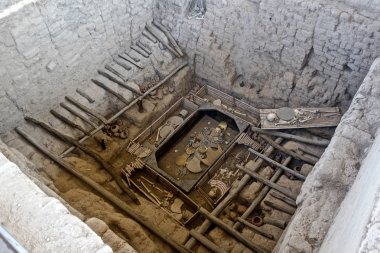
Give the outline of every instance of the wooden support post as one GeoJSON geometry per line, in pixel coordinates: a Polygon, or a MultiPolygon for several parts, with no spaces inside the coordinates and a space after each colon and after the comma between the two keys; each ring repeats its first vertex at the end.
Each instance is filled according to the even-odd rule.
{"type": "Polygon", "coordinates": [[[297,148],[297,149],[304,153],[308,154],[317,158],[318,158],[319,160],[322,155],[322,153],[318,152],[314,152],[316,151],[309,149],[311,148],[306,147],[303,145],[298,147],[297,148]]]}
{"type": "Polygon", "coordinates": [[[140,62],[140,59],[137,57],[135,57],[129,53],[130,52],[125,51],[125,55],[126,55],[134,61],[136,62],[140,62]]]}
{"type": "MultiPolygon", "coordinates": [[[[101,70],[98,70],[97,73],[103,76],[109,80],[121,86],[125,85],[124,82],[124,78],[118,77],[121,78],[123,81],[118,80],[118,79],[105,71],[101,70]]],[[[112,73],[116,75],[116,76],[118,75],[109,70],[112,73]]],[[[109,69],[109,67],[107,68],[109,69]]]]}
{"type": "MultiPolygon", "coordinates": [[[[260,192],[247,209],[240,218],[245,219],[252,213],[252,211],[256,209],[256,208],[265,197],[271,189],[269,186],[265,186],[260,192]]],[[[283,171],[279,169],[275,172],[275,174],[271,177],[270,181],[274,183],[279,179],[283,171]]],[[[289,164],[292,159],[293,158],[289,156],[281,163],[285,166],[289,164]]],[[[233,227],[234,229],[238,229],[241,224],[239,223],[241,222],[236,222],[233,227]]]]}
{"type": "Polygon", "coordinates": [[[146,24],[145,28],[159,41],[172,53],[176,56],[179,57],[181,57],[181,55],[174,49],[164,40],[161,37],[154,29],[151,25],[146,24]]]}
{"type": "Polygon", "coordinates": [[[167,28],[157,21],[155,20],[152,21],[153,25],[157,27],[157,28],[163,32],[168,39],[171,44],[172,44],[174,48],[181,57],[184,55],[177,43],[171,34],[167,29],[167,28]]]}
{"type": "Polygon", "coordinates": [[[146,37],[147,39],[156,44],[157,42],[158,41],[154,38],[155,37],[151,35],[147,30],[143,30],[142,33],[142,35],[146,37]]]}
{"type": "Polygon", "coordinates": [[[15,131],[19,134],[40,151],[55,162],[90,186],[107,200],[125,212],[129,216],[138,223],[144,227],[173,248],[179,252],[184,253],[192,253],[180,245],[173,240],[164,232],[158,229],[156,225],[152,224],[139,215],[134,212],[126,203],[115,196],[110,192],[100,185],[88,177],[79,172],[73,167],[62,159],[49,151],[46,148],[39,144],[20,129],[16,127],[15,131]]]}
{"type": "Polygon", "coordinates": [[[139,40],[136,44],[138,47],[144,51],[149,55],[153,54],[152,53],[150,49],[140,41],[139,40]]]}
{"type": "Polygon", "coordinates": [[[129,79],[127,78],[122,74],[110,65],[108,64],[106,64],[105,67],[105,69],[109,71],[120,78],[121,79],[122,79],[124,83],[129,79]]]}
{"type": "Polygon", "coordinates": [[[314,145],[319,146],[327,147],[329,145],[330,141],[328,140],[315,140],[308,138],[294,135],[277,131],[267,130],[251,126],[251,130],[258,133],[262,133],[261,134],[273,136],[280,137],[291,140],[305,143],[314,145]]]}
{"type": "Polygon", "coordinates": [[[313,165],[315,165],[316,162],[318,162],[318,159],[304,156],[287,149],[277,144],[269,137],[264,135],[260,135],[261,139],[262,138],[272,146],[277,149],[297,159],[304,161],[313,165]]]}
{"type": "Polygon", "coordinates": [[[296,200],[297,196],[297,195],[291,192],[287,189],[278,185],[275,183],[271,182],[271,181],[264,178],[260,175],[257,173],[250,170],[245,167],[238,164],[237,163],[236,167],[249,175],[262,183],[269,186],[270,187],[293,199],[294,200],[296,200]]]}
{"type": "Polygon", "coordinates": [[[107,119],[105,118],[101,115],[96,112],[85,106],[79,102],[77,101],[73,98],[69,96],[65,96],[65,99],[74,105],[87,113],[92,116],[96,118],[101,121],[101,122],[105,124],[107,123],[107,119]]]}
{"type": "Polygon", "coordinates": [[[87,147],[82,144],[78,142],[73,138],[64,134],[63,134],[54,128],[51,127],[47,124],[30,117],[26,116],[25,120],[29,121],[41,127],[50,133],[54,135],[62,140],[67,142],[75,146],[91,157],[95,159],[99,163],[100,163],[105,170],[113,177],[118,184],[120,188],[124,190],[127,194],[136,204],[140,204],[139,200],[132,190],[128,188],[123,184],[120,173],[118,173],[116,169],[112,165],[105,161],[96,153],[87,147]]]}
{"type": "Polygon", "coordinates": [[[145,68],[140,64],[134,60],[128,55],[124,54],[119,54],[118,56],[123,59],[129,62],[135,66],[141,69],[145,68]]]}
{"type": "Polygon", "coordinates": [[[262,154],[250,148],[248,150],[255,155],[259,157],[265,161],[273,165],[274,166],[279,168],[293,175],[297,178],[303,181],[307,178],[306,177],[291,169],[277,162],[262,154]]]}
{"type": "Polygon", "coordinates": [[[113,61],[117,64],[125,69],[125,70],[129,71],[133,68],[132,67],[128,65],[124,62],[121,60],[117,58],[114,58],[113,61]]]}
{"type": "Polygon", "coordinates": [[[237,240],[255,252],[260,253],[267,253],[267,251],[252,243],[251,241],[244,237],[238,232],[227,225],[218,218],[210,213],[205,209],[202,207],[199,208],[199,213],[200,213],[213,223],[223,230],[227,233],[234,237],[237,240]]]}
{"type": "Polygon", "coordinates": [[[89,131],[88,131],[79,125],[72,121],[56,111],[52,109],[50,111],[52,114],[63,122],[70,126],[79,130],[85,134],[86,135],[90,135],[89,131]]]}
{"type": "Polygon", "coordinates": [[[257,233],[269,239],[273,240],[274,238],[275,237],[271,234],[265,231],[261,228],[257,226],[256,226],[242,218],[238,217],[237,220],[246,226],[250,228],[257,233]]]}
{"type": "Polygon", "coordinates": [[[86,118],[86,117],[82,115],[78,112],[77,112],[64,103],[60,103],[61,108],[62,107],[74,115],[81,119],[85,122],[92,126],[92,127],[97,128],[97,125],[90,120],[86,118]]]}
{"type": "Polygon", "coordinates": [[[128,101],[120,94],[116,92],[107,86],[103,83],[95,79],[91,79],[92,82],[102,88],[110,93],[116,97],[121,101],[126,104],[128,104],[131,102],[129,101],[128,101]]]}
{"type": "Polygon", "coordinates": [[[94,99],[89,96],[86,92],[78,88],[76,90],[77,93],[86,99],[88,99],[86,100],[90,103],[94,103],[95,101],[94,99]]]}
{"type": "Polygon", "coordinates": [[[132,92],[136,93],[136,94],[140,95],[143,94],[139,91],[129,86],[124,82],[119,80],[108,73],[104,71],[100,70],[98,70],[98,73],[103,76],[107,78],[109,80],[129,90],[132,92]]]}
{"type": "Polygon", "coordinates": [[[194,230],[190,230],[190,235],[194,237],[196,239],[204,246],[210,250],[215,253],[227,253],[227,252],[219,247],[214,243],[212,242],[207,238],[194,230]]]}
{"type": "Polygon", "coordinates": [[[150,55],[138,47],[134,45],[130,45],[132,46],[130,48],[135,51],[139,54],[146,58],[150,57],[148,56],[150,55]]]}

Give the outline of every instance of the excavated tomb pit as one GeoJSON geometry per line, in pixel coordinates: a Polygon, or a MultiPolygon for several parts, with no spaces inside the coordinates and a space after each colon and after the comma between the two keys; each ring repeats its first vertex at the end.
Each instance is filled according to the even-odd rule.
{"type": "Polygon", "coordinates": [[[2,106],[0,182],[0,223],[20,245],[0,229],[0,243],[5,241],[4,252],[23,252],[20,246],[31,252],[328,252],[366,252],[377,246],[372,239],[378,235],[370,229],[376,222],[378,182],[368,174],[369,167],[375,166],[379,109],[377,84],[380,79],[380,63],[377,59],[380,31],[369,23],[380,24],[377,9],[369,10],[353,3],[287,2],[238,0],[230,3],[214,1],[157,1],[106,3],[95,2],[77,5],[65,0],[59,0],[67,14],[56,13],[60,7],[51,3],[22,1],[2,5],[0,32],[0,50],[4,56],[0,61],[0,76],[4,84],[0,98],[2,106]],[[323,127],[293,127],[263,131],[262,109],[295,108],[321,108],[337,106],[339,125],[322,122],[323,127]],[[311,11],[310,20],[303,16],[303,22],[314,26],[312,35],[309,26],[296,30],[295,41],[289,43],[279,38],[287,10],[292,16],[288,27],[296,27],[302,22],[293,17],[303,10],[311,11]],[[351,38],[351,44],[344,44],[347,35],[344,30],[363,31],[363,45],[351,38]],[[339,47],[334,52],[331,38],[316,37],[324,32],[327,37],[337,37],[339,47]],[[363,214],[361,218],[349,204],[354,201],[363,214]],[[340,231],[356,227],[360,227],[351,235],[340,231]],[[106,10],[114,14],[107,22],[106,10]],[[248,32],[251,24],[258,31],[248,32]],[[341,246],[343,237],[351,239],[341,246]],[[353,216],[351,225],[344,221],[353,216]],[[335,30],[329,31],[331,24],[335,24],[335,30]],[[231,12],[230,21],[224,15],[231,12]],[[54,23],[53,12],[59,18],[54,23]],[[232,32],[234,42],[228,38],[232,32]],[[223,23],[224,36],[220,30],[223,23]]]}

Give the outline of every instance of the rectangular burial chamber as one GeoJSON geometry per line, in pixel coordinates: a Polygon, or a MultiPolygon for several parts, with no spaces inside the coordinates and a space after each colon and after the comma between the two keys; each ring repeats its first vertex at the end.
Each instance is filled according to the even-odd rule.
{"type": "Polygon", "coordinates": [[[205,175],[212,165],[227,149],[238,138],[239,134],[245,130],[248,125],[246,122],[229,113],[223,112],[212,106],[204,106],[195,111],[181,126],[168,136],[166,140],[160,145],[154,154],[146,161],[149,166],[154,169],[181,189],[187,193],[189,193],[200,179],[205,175]]]}

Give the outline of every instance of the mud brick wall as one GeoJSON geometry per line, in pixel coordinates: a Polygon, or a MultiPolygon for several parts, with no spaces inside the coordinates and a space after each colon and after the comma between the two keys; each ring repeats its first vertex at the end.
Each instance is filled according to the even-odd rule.
{"type": "MultiPolygon", "coordinates": [[[[31,112],[36,113],[46,110],[59,99],[70,92],[75,92],[75,88],[80,86],[85,82],[89,82],[91,77],[106,59],[110,59],[116,52],[125,50],[137,36],[141,34],[146,22],[152,18],[153,8],[153,0],[142,1],[136,0],[116,0],[112,1],[96,0],[75,1],[71,0],[41,0],[26,6],[14,13],[0,20],[0,131],[5,132],[19,123],[23,115],[31,112]]],[[[9,1],[1,7],[9,6],[17,1],[9,1]]]]}
{"type": "Polygon", "coordinates": [[[301,192],[297,199],[298,208],[291,222],[284,233],[282,240],[278,243],[276,252],[282,253],[299,252],[371,252],[371,250],[365,251],[359,251],[359,246],[361,242],[371,248],[369,240],[364,240],[364,236],[372,237],[370,230],[366,236],[366,230],[373,225],[369,218],[371,211],[376,217],[375,203],[379,202],[378,193],[379,185],[369,180],[365,180],[363,175],[376,178],[372,172],[375,167],[366,161],[369,153],[378,153],[377,144],[379,134],[380,100],[379,102],[380,87],[378,81],[380,77],[380,58],[376,58],[369,71],[354,97],[350,106],[335,131],[333,138],[321,158],[308,176],[302,187],[301,192]],[[362,183],[361,188],[366,191],[365,198],[359,198],[356,203],[352,201],[352,195],[361,196],[357,188],[357,183],[362,183]],[[349,219],[337,218],[342,210],[351,212],[352,214],[349,219]],[[342,224],[346,224],[348,226],[342,229],[342,224]],[[348,243],[341,245],[345,239],[348,243]],[[362,207],[366,212],[360,211],[362,207]],[[345,238],[346,233],[351,234],[345,238]],[[368,187],[362,186],[368,183],[368,187]]]}
{"type": "Polygon", "coordinates": [[[199,80],[240,96],[261,108],[276,106],[341,106],[346,109],[364,78],[375,58],[380,55],[380,16],[375,8],[366,8],[373,11],[361,10],[358,2],[351,1],[350,5],[338,2],[331,2],[295,0],[235,0],[231,1],[207,0],[207,9],[204,20],[187,19],[186,15],[187,1],[180,0],[159,1],[154,15],[170,28],[182,47],[186,50],[195,66],[195,73],[199,80]]]}
{"type": "Polygon", "coordinates": [[[351,6],[366,10],[375,11],[380,12],[380,0],[339,0],[351,6]]]}

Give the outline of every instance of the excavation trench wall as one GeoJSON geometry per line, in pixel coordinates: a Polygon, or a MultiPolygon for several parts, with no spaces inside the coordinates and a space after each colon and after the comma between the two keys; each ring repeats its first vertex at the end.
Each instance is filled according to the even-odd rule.
{"type": "MultiPolygon", "coordinates": [[[[85,252],[108,253],[113,252],[111,248],[105,244],[99,236],[77,217],[71,214],[67,208],[55,197],[49,196],[38,187],[18,166],[11,162],[0,152],[0,211],[1,213],[0,222],[20,243],[25,248],[30,252],[85,252]]],[[[3,143],[0,140],[0,148],[2,152],[14,155],[9,149],[5,148],[3,143]]],[[[22,159],[18,159],[20,164],[22,159]]]]}
{"type": "Polygon", "coordinates": [[[195,74],[200,82],[209,84],[250,101],[259,108],[288,105],[293,106],[326,106],[339,105],[346,109],[374,60],[380,53],[380,17],[377,12],[376,1],[369,1],[365,9],[360,8],[363,4],[358,1],[347,1],[350,5],[335,1],[273,0],[209,0],[205,1],[207,9],[203,20],[187,18],[188,0],[163,0],[156,3],[155,16],[171,29],[172,33],[186,51],[195,67],[195,74]]]}
{"type": "MultiPolygon", "coordinates": [[[[380,121],[380,88],[379,84],[380,76],[380,57],[374,62],[337,129],[329,145],[320,160],[315,166],[302,187],[301,193],[297,199],[298,207],[297,211],[274,251],[284,253],[289,252],[367,252],[379,246],[374,238],[378,237],[379,203],[379,193],[380,185],[375,168],[379,150],[378,132],[380,121]],[[351,235],[350,244],[342,245],[342,240],[346,240],[351,235]]],[[[0,177],[3,181],[0,185],[0,192],[4,191],[0,198],[0,206],[4,215],[1,221],[9,231],[15,234],[20,242],[29,249],[40,249],[37,247],[62,247],[66,243],[72,246],[78,238],[65,237],[61,240],[54,235],[47,236],[43,233],[36,232],[36,227],[41,230],[58,225],[50,223],[64,218],[66,226],[78,226],[84,231],[89,230],[86,226],[73,216],[57,201],[58,197],[53,194],[44,186],[38,173],[21,154],[9,148],[0,142],[0,151],[22,167],[22,171],[12,164],[1,155],[0,177]],[[34,193],[43,202],[29,203],[29,192],[34,193]],[[29,178],[36,178],[35,182],[40,187],[48,192],[51,197],[47,196],[32,183],[29,178]],[[47,208],[54,208],[47,220],[43,214],[47,208]],[[43,221],[36,223],[32,222],[44,217],[43,221]],[[30,234],[34,237],[25,236],[30,234]]],[[[94,247],[109,250],[93,233],[80,234],[80,243],[86,244],[95,241],[94,247]]],[[[82,217],[74,209],[69,210],[78,216],[82,217]]],[[[71,252],[83,252],[76,249],[71,252]]]]}
{"type": "Polygon", "coordinates": [[[380,76],[380,59],[377,58],[355,96],[348,110],[343,117],[341,122],[337,128],[330,144],[319,161],[315,166],[303,185],[301,192],[297,200],[299,206],[297,211],[277,247],[277,252],[317,252],[328,231],[328,235],[320,252],[357,252],[363,238],[367,236],[363,243],[362,252],[367,252],[376,247],[375,241],[371,241],[374,232],[372,228],[376,227],[376,222],[378,215],[378,211],[373,209],[379,204],[378,195],[379,183],[375,174],[374,159],[378,153],[378,144],[373,146],[372,151],[369,151],[378,133],[380,122],[380,88],[379,84],[380,76]],[[341,204],[347,193],[347,196],[342,205],[341,204]],[[370,222],[371,212],[373,217],[370,222]],[[334,221],[334,225],[330,227],[334,221]]]}
{"type": "Polygon", "coordinates": [[[5,1],[0,7],[0,133],[7,131],[21,122],[23,115],[31,112],[36,113],[45,111],[61,97],[70,93],[75,92],[75,88],[89,82],[96,70],[119,51],[123,51],[139,36],[147,21],[152,18],[153,0],[142,1],[136,0],[126,0],[106,1],[100,0],[82,1],[60,0],[56,1],[48,0],[40,0],[32,1],[24,0],[22,1],[5,1]],[[24,2],[31,2],[15,12],[5,15],[4,13],[9,12],[11,7],[24,2]]]}
{"type": "MultiPolygon", "coordinates": [[[[208,0],[204,20],[187,19],[188,0],[162,0],[158,1],[118,0],[112,2],[99,0],[78,2],[69,0],[47,1],[42,0],[26,5],[17,12],[0,18],[0,132],[4,132],[19,124],[24,114],[46,111],[49,106],[57,103],[57,98],[74,92],[75,88],[89,81],[98,68],[119,51],[124,49],[139,36],[146,22],[154,17],[170,28],[172,33],[189,57],[198,82],[210,84],[238,97],[248,100],[257,107],[302,106],[325,106],[338,105],[347,111],[338,127],[330,145],[304,184],[298,200],[299,208],[277,248],[277,252],[317,252],[335,217],[339,207],[354,181],[364,158],[376,135],[380,110],[378,81],[380,77],[380,60],[375,60],[380,51],[380,17],[377,8],[362,8],[358,1],[331,2],[291,0],[241,0],[227,1],[208,0]]],[[[33,219],[22,220],[16,224],[10,213],[15,210],[23,213],[22,218],[34,217],[36,209],[20,199],[17,203],[10,201],[7,180],[14,177],[23,186],[28,187],[49,203],[49,199],[15,166],[2,157],[0,172],[4,181],[0,189],[7,192],[0,201],[7,218],[4,222],[12,233],[18,233],[20,229],[35,236],[28,241],[26,237],[18,238],[27,248],[34,249],[54,240],[49,237],[43,241],[31,223],[33,219]]],[[[98,249],[110,250],[85,225],[72,216],[67,216],[67,224],[77,224],[84,233],[84,240],[95,240],[93,253],[98,249]]],[[[55,199],[51,199],[52,205],[57,207],[59,215],[68,215],[66,210],[55,199]]],[[[370,238],[371,230],[362,229],[362,237],[370,238]]],[[[367,208],[374,208],[376,200],[372,200],[367,208]]],[[[9,1],[0,8],[12,6],[13,2],[9,1]]],[[[362,249],[371,245],[363,240],[362,249]]],[[[376,223],[376,219],[372,218],[370,227],[376,223]]],[[[367,2],[376,6],[376,0],[367,2]]],[[[335,245],[325,242],[324,247],[335,245]]],[[[21,193],[15,190],[14,197],[21,193]]],[[[377,217],[374,210],[371,217],[377,217]]],[[[339,219],[334,226],[339,226],[339,219]]]]}

